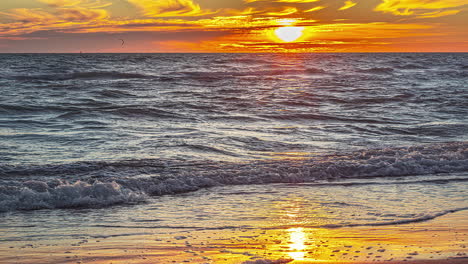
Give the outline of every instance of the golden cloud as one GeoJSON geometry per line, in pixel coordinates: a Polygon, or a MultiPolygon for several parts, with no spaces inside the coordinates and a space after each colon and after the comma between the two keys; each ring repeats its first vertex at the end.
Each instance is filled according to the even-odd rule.
{"type": "Polygon", "coordinates": [[[449,10],[445,11],[439,11],[428,13],[423,14],[418,17],[420,18],[433,18],[445,16],[452,15],[454,15],[460,12],[462,10],[449,10]]]}
{"type": "Polygon", "coordinates": [[[126,0],[137,7],[142,11],[145,16],[152,17],[172,17],[195,16],[201,16],[211,14],[214,12],[202,10],[200,6],[191,0],[156,0],[158,1],[150,0],[126,0]]]}
{"type": "Polygon", "coordinates": [[[348,0],[346,1],[345,2],[344,6],[343,6],[337,10],[345,10],[355,6],[357,3],[348,0]]]}
{"type": "Polygon", "coordinates": [[[468,5],[468,0],[383,0],[374,10],[386,13],[390,13],[395,15],[404,16],[408,16],[412,15],[422,17],[437,17],[455,14],[458,13],[463,6],[468,5]],[[458,9],[456,13],[454,9],[458,9]],[[433,10],[437,10],[434,14],[433,10]],[[435,16],[434,16],[436,12],[438,14],[435,16]]]}
{"type": "Polygon", "coordinates": [[[247,3],[258,2],[264,2],[269,1],[269,2],[286,3],[312,3],[320,1],[321,0],[245,0],[243,1],[247,3]]]}
{"type": "Polygon", "coordinates": [[[294,7],[285,7],[285,8],[279,11],[275,11],[266,13],[266,15],[273,16],[285,16],[293,14],[298,12],[298,9],[294,7]]]}
{"type": "Polygon", "coordinates": [[[79,6],[85,8],[101,8],[106,7],[112,5],[112,3],[99,0],[38,0],[38,1],[46,4],[52,7],[68,7],[79,6]]]}
{"type": "Polygon", "coordinates": [[[74,8],[64,8],[58,9],[58,11],[56,14],[58,19],[75,22],[84,22],[96,20],[102,20],[107,18],[108,14],[106,10],[100,9],[95,9],[95,10],[83,8],[76,7],[74,8]]]}
{"type": "Polygon", "coordinates": [[[81,3],[81,0],[37,0],[52,7],[62,7],[71,6],[75,6],[81,3]]]}
{"type": "Polygon", "coordinates": [[[43,23],[49,21],[54,21],[56,17],[55,15],[51,14],[40,9],[36,9],[16,8],[18,9],[13,9],[8,12],[0,12],[0,13],[13,19],[16,20],[20,21],[24,23],[43,23]]]}
{"type": "Polygon", "coordinates": [[[15,35],[29,33],[41,30],[52,30],[54,29],[67,30],[74,27],[92,24],[101,24],[111,16],[105,9],[97,8],[103,6],[109,6],[110,3],[106,3],[102,1],[74,0],[39,0],[53,8],[52,10],[39,8],[28,9],[26,8],[19,8],[8,10],[8,12],[0,12],[4,16],[11,18],[14,22],[6,24],[0,24],[0,32],[4,35],[15,35]]]}
{"type": "Polygon", "coordinates": [[[109,16],[106,10],[102,9],[91,9],[79,7],[72,7],[68,8],[58,8],[52,12],[47,12],[40,9],[24,9],[26,8],[13,9],[8,12],[0,12],[0,13],[5,15],[16,20],[20,21],[24,23],[55,23],[53,22],[62,23],[65,21],[77,23],[105,19],[109,16]]]}
{"type": "Polygon", "coordinates": [[[318,6],[316,7],[302,11],[307,13],[309,12],[312,12],[321,10],[327,7],[325,6],[318,6]]]}

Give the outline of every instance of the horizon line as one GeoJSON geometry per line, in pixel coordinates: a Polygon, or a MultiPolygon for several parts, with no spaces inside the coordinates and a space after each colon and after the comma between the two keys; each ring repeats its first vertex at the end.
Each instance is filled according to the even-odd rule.
{"type": "Polygon", "coordinates": [[[25,54],[74,54],[78,55],[89,54],[356,54],[369,53],[367,54],[376,53],[383,53],[388,54],[403,53],[407,54],[416,53],[468,53],[468,51],[380,51],[358,51],[360,52],[352,51],[347,52],[335,51],[330,51],[328,52],[0,52],[0,55],[25,54]]]}

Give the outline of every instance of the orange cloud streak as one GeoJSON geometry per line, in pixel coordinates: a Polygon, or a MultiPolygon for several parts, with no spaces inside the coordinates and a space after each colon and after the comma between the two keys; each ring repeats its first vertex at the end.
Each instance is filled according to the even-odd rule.
{"type": "Polygon", "coordinates": [[[152,0],[127,0],[131,3],[141,9],[144,15],[150,17],[160,17],[195,16],[199,16],[211,14],[214,12],[202,10],[200,6],[191,0],[160,0],[156,1],[152,0]]]}
{"type": "Polygon", "coordinates": [[[417,0],[383,0],[374,10],[386,13],[390,13],[395,15],[404,16],[415,15],[423,17],[435,17],[433,16],[428,16],[430,13],[430,11],[437,10],[439,11],[439,16],[456,14],[451,10],[451,12],[443,11],[441,10],[447,9],[454,9],[456,8],[458,12],[464,7],[468,6],[468,0],[435,0],[431,1],[417,0]]]}
{"type": "Polygon", "coordinates": [[[337,10],[345,10],[355,6],[357,3],[347,0],[349,1],[345,1],[345,2],[344,6],[343,6],[337,10]]]}

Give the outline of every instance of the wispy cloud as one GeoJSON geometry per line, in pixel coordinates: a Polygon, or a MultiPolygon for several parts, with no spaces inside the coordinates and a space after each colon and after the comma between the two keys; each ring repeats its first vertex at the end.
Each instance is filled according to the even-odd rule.
{"type": "Polygon", "coordinates": [[[318,11],[326,8],[326,6],[318,6],[308,9],[304,10],[305,13],[318,11]]]}
{"type": "Polygon", "coordinates": [[[451,15],[455,14],[459,12],[464,8],[466,9],[468,5],[468,0],[430,0],[432,1],[424,0],[384,0],[373,10],[388,13],[400,16],[417,16],[422,18],[433,17],[437,17],[451,15]]]}
{"type": "Polygon", "coordinates": [[[201,16],[211,14],[214,12],[207,10],[202,10],[202,8],[191,0],[132,0],[126,0],[130,3],[138,7],[143,13],[143,15],[150,17],[174,17],[201,16]]]}
{"type": "Polygon", "coordinates": [[[275,11],[266,13],[266,15],[275,16],[285,16],[293,14],[298,12],[298,9],[294,7],[287,7],[279,11],[275,11]]]}
{"type": "Polygon", "coordinates": [[[112,5],[112,3],[107,1],[97,0],[38,0],[38,1],[48,5],[48,6],[53,7],[68,7],[79,6],[83,8],[101,8],[106,7],[112,5]]]}
{"type": "Polygon", "coordinates": [[[312,3],[320,1],[321,0],[245,0],[243,1],[247,3],[258,2],[269,2],[286,3],[312,3]]]}
{"type": "Polygon", "coordinates": [[[346,3],[340,8],[337,10],[345,10],[355,6],[358,3],[356,3],[352,1],[348,0],[344,2],[346,3]]]}
{"type": "Polygon", "coordinates": [[[76,26],[80,26],[94,24],[100,24],[111,16],[106,9],[100,8],[109,6],[112,3],[100,1],[76,0],[39,0],[50,7],[48,8],[34,8],[30,9],[26,8],[18,8],[9,10],[6,12],[0,12],[4,16],[9,18],[15,22],[4,24],[0,24],[0,35],[14,35],[28,33],[40,30],[49,30],[53,29],[60,30],[67,30],[76,26]]]}

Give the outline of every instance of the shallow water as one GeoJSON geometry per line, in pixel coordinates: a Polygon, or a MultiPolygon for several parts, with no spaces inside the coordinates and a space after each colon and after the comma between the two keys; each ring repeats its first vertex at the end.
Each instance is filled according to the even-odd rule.
{"type": "MultiPolygon", "coordinates": [[[[148,232],[152,233],[159,229],[192,230],[255,229],[285,229],[297,227],[326,228],[398,225],[428,221],[452,213],[468,209],[468,203],[466,198],[467,172],[453,174],[389,178],[373,178],[328,182],[214,187],[190,193],[150,198],[147,203],[115,206],[110,208],[29,211],[4,214],[2,228],[8,228],[12,235],[16,233],[15,227],[21,227],[23,232],[27,230],[41,234],[38,239],[46,238],[55,232],[63,236],[69,236],[76,233],[92,237],[98,234],[118,235],[120,230],[133,230],[137,233],[148,232]],[[60,220],[66,220],[67,224],[63,225],[60,220]],[[56,229],[62,226],[67,226],[62,229],[56,229]]],[[[29,240],[30,238],[13,237],[3,236],[2,241],[22,239],[29,240]]]]}
{"type": "Polygon", "coordinates": [[[241,263],[245,260],[274,259],[282,258],[299,260],[342,261],[365,261],[457,258],[466,254],[467,225],[466,172],[441,175],[359,179],[319,183],[251,185],[214,187],[186,194],[153,197],[147,203],[120,205],[107,208],[92,208],[11,212],[2,214],[0,246],[0,263],[48,263],[52,261],[58,263],[171,263],[175,262],[204,263],[241,263]],[[452,218],[459,213],[464,213],[457,218],[452,218]]]}

